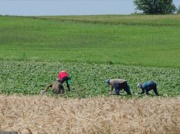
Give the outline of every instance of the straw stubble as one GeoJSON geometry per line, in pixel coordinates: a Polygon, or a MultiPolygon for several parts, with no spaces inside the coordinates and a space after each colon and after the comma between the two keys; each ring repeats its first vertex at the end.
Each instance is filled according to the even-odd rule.
{"type": "Polygon", "coordinates": [[[136,133],[138,134],[165,133],[177,134],[180,130],[180,98],[159,98],[129,99],[121,99],[117,97],[101,97],[81,99],[72,99],[58,98],[43,96],[15,96],[17,95],[10,96],[0,95],[0,131],[18,131],[19,134],[27,134],[31,133],[36,134],[42,134],[49,133],[53,134],[60,133],[67,133],[82,134],[86,133],[90,134],[99,133],[108,133],[115,134],[119,133],[126,134],[132,134],[136,133]]]}

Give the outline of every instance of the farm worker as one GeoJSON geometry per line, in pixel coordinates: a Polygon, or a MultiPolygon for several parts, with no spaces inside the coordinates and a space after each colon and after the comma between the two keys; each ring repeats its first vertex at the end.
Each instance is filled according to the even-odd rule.
{"type": "Polygon", "coordinates": [[[62,84],[64,83],[65,80],[67,85],[68,91],[70,91],[70,85],[71,79],[66,71],[62,71],[58,73],[57,80],[59,82],[62,84]]]}
{"type": "Polygon", "coordinates": [[[138,82],[137,87],[141,89],[143,91],[139,94],[144,94],[146,92],[147,95],[149,95],[149,91],[152,90],[153,90],[156,95],[159,96],[159,93],[157,91],[157,84],[153,81],[148,81],[144,83],[139,83],[138,82]]]}
{"type": "Polygon", "coordinates": [[[115,87],[115,93],[112,94],[114,95],[119,95],[120,93],[119,94],[120,90],[124,89],[128,95],[132,95],[130,89],[130,88],[126,80],[122,79],[109,79],[105,81],[107,82],[106,83],[110,86],[111,90],[110,88],[111,93],[115,87]]]}
{"type": "Polygon", "coordinates": [[[52,84],[48,85],[45,90],[43,90],[42,89],[41,94],[43,94],[48,91],[48,90],[51,86],[53,93],[57,94],[61,94],[59,93],[64,94],[64,88],[62,84],[60,82],[56,81],[57,82],[52,82],[52,84]]]}

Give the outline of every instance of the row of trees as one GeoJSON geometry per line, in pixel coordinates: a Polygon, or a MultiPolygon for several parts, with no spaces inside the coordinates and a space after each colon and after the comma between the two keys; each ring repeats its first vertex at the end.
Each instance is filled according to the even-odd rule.
{"type": "Polygon", "coordinates": [[[173,0],[135,0],[132,2],[136,5],[136,9],[143,11],[143,13],[148,14],[171,14],[177,11],[177,13],[180,13],[180,7],[177,9],[175,5],[173,4],[173,0]]]}

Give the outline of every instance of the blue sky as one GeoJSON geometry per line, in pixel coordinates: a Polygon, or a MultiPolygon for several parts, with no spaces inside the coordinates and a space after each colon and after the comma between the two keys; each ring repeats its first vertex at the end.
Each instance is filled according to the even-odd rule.
{"type": "MultiPolygon", "coordinates": [[[[29,16],[50,15],[89,15],[108,14],[130,14],[135,12],[135,7],[133,4],[133,0],[0,0],[0,14],[3,15],[12,15],[29,16]]],[[[180,6],[180,0],[174,0],[174,3],[177,7],[180,6]]]]}

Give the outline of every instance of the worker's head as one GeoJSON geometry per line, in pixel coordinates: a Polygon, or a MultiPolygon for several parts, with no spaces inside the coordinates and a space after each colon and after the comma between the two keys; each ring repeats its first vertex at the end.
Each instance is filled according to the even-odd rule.
{"type": "Polygon", "coordinates": [[[61,79],[59,78],[56,79],[57,82],[61,82],[61,79]]]}
{"type": "Polygon", "coordinates": [[[140,84],[139,82],[137,85],[137,88],[141,88],[142,86],[141,82],[140,84]]]}
{"type": "Polygon", "coordinates": [[[105,82],[108,84],[110,84],[110,79],[107,79],[105,82]]]}

